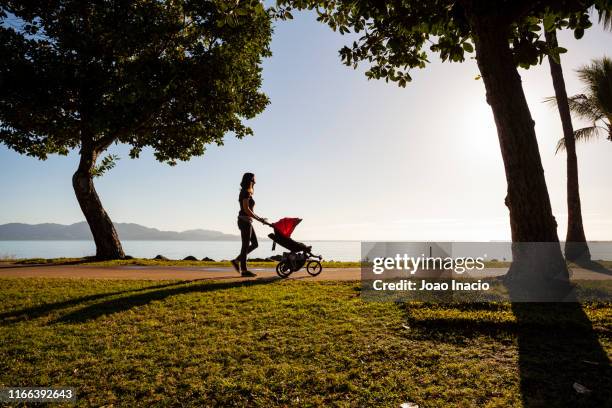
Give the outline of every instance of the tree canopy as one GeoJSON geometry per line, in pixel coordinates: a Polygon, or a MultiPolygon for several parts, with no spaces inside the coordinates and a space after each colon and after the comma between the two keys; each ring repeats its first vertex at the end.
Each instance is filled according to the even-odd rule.
{"type": "Polygon", "coordinates": [[[261,59],[270,55],[271,25],[269,13],[258,0],[240,0],[229,2],[222,0],[130,0],[122,1],[100,0],[83,1],[77,0],[0,0],[0,142],[20,153],[44,159],[51,153],[66,154],[72,149],[79,148],[80,160],[72,181],[76,196],[96,243],[96,256],[101,259],[117,259],[125,256],[115,229],[96,192],[93,179],[114,165],[116,159],[111,155],[97,162],[102,152],[115,142],[129,144],[131,158],[138,157],[143,148],[151,146],[157,159],[170,164],[203,154],[208,143],[222,144],[225,134],[232,132],[240,138],[253,132],[243,122],[264,110],[269,101],[261,91],[261,59]]]}
{"type": "Polygon", "coordinates": [[[130,157],[137,157],[144,147],[153,147],[157,159],[171,164],[204,153],[206,143],[222,144],[224,135],[230,131],[240,138],[253,132],[242,122],[261,112],[269,102],[261,90],[261,59],[270,55],[271,25],[268,13],[258,0],[222,1],[164,1],[152,0],[122,1],[94,0],[0,1],[0,142],[20,153],[44,159],[51,153],[67,154],[70,149],[87,146],[96,151],[102,151],[115,141],[131,145],[130,157]]]}
{"type": "Polygon", "coordinates": [[[347,65],[355,67],[362,61],[369,64],[366,76],[372,79],[381,79],[394,82],[403,87],[411,80],[410,70],[414,68],[424,68],[429,61],[430,55],[438,55],[442,61],[461,62],[474,51],[473,39],[474,33],[468,14],[491,15],[499,18],[510,27],[508,38],[517,65],[525,68],[540,63],[546,54],[558,55],[566,50],[560,47],[550,49],[542,35],[542,21],[547,30],[565,28],[573,30],[577,38],[582,37],[584,30],[592,25],[588,9],[593,6],[599,11],[612,9],[612,2],[608,0],[580,1],[572,0],[558,1],[552,0],[540,1],[518,0],[495,1],[487,0],[443,0],[421,1],[399,0],[382,1],[374,0],[279,0],[276,12],[277,18],[289,18],[292,8],[316,10],[319,20],[342,34],[353,32],[360,35],[354,42],[340,50],[342,61],[347,65]]]}

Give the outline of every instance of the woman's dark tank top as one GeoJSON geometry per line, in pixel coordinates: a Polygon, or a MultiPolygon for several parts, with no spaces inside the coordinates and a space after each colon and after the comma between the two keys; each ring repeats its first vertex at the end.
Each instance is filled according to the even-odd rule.
{"type": "Polygon", "coordinates": [[[248,190],[242,189],[239,195],[239,207],[240,205],[239,215],[244,216],[248,215],[244,212],[244,211],[242,207],[242,202],[245,198],[249,198],[248,206],[251,211],[253,210],[255,203],[254,198],[253,200],[252,195],[248,190]]]}

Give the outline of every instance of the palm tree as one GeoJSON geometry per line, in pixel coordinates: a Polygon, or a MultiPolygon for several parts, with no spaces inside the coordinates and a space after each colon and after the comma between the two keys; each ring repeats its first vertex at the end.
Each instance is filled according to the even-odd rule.
{"type": "MultiPolygon", "coordinates": [[[[585,94],[579,94],[568,98],[569,109],[578,117],[591,123],[591,125],[577,130],[573,133],[576,141],[587,141],[592,140],[604,133],[608,140],[612,141],[612,59],[604,57],[601,59],[593,60],[591,64],[583,67],[578,70],[578,76],[586,85],[585,94]]],[[[565,140],[560,139],[557,146],[557,151],[567,150],[565,140]]]]}
{"type": "MultiPolygon", "coordinates": [[[[559,53],[554,58],[550,53],[548,57],[555,95],[551,100],[555,102],[558,108],[562,124],[563,136],[562,140],[566,148],[567,156],[567,194],[568,224],[565,248],[565,258],[573,261],[578,260],[590,261],[590,253],[585,236],[581,211],[581,203],[579,191],[577,156],[575,149],[575,142],[570,110],[569,101],[566,90],[559,53]]],[[[556,50],[558,46],[555,29],[545,32],[545,39],[550,50],[556,50]]]]}
{"type": "MultiPolygon", "coordinates": [[[[585,140],[597,135],[599,129],[593,127],[580,129],[574,133],[573,129],[570,111],[594,112],[583,98],[577,96],[568,99],[562,70],[560,57],[557,52],[555,57],[550,53],[548,58],[556,97],[551,98],[557,105],[561,119],[564,137],[558,143],[556,151],[565,150],[567,154],[567,185],[568,225],[565,249],[565,255],[567,260],[576,260],[580,259],[586,261],[590,260],[590,252],[587,245],[583,225],[579,192],[577,158],[575,148],[575,140],[581,139],[585,140]]],[[[600,8],[598,12],[598,20],[605,30],[612,30],[612,9],[600,8]]],[[[553,27],[551,31],[544,29],[546,42],[549,49],[557,51],[558,47],[556,31],[553,27]]],[[[596,124],[599,119],[593,120],[592,114],[590,118],[596,124]]],[[[608,115],[608,131],[610,122],[608,115]]],[[[595,8],[590,9],[594,12],[595,8]]]]}
{"type": "MultiPolygon", "coordinates": [[[[565,150],[567,155],[568,226],[565,250],[566,259],[588,261],[590,256],[582,224],[578,182],[577,162],[575,148],[575,141],[587,141],[598,137],[602,131],[607,133],[608,140],[612,141],[612,60],[606,57],[598,60],[593,60],[591,64],[578,69],[578,76],[587,86],[584,94],[580,94],[567,98],[563,83],[563,95],[559,95],[556,85],[555,88],[557,97],[549,98],[549,101],[556,103],[559,109],[564,127],[564,137],[558,141],[556,152],[565,150]],[[565,117],[571,111],[579,118],[589,121],[592,125],[574,131],[568,136],[565,117]],[[568,110],[564,116],[563,110],[568,110]]],[[[553,61],[551,61],[551,71],[555,83],[553,65],[553,61]]],[[[608,20],[604,20],[604,26],[612,23],[609,17],[608,20]]],[[[557,63],[559,73],[561,69],[557,63]]],[[[571,119],[569,125],[571,130],[571,119]]]]}

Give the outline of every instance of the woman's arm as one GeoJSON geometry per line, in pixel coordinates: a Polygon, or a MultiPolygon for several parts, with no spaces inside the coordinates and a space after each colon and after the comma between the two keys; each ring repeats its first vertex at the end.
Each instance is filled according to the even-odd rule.
{"type": "Polygon", "coordinates": [[[242,201],[242,208],[246,215],[255,219],[263,223],[265,219],[255,214],[249,207],[249,198],[244,198],[242,201]]]}

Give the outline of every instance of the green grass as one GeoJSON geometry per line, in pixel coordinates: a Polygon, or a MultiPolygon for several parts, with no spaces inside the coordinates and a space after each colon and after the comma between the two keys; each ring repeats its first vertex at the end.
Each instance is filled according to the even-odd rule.
{"type": "Polygon", "coordinates": [[[547,406],[604,406],[612,401],[612,374],[606,360],[612,351],[612,307],[608,305],[511,305],[505,304],[440,305],[363,302],[357,283],[265,280],[245,283],[200,281],[186,282],[37,279],[0,279],[0,386],[64,385],[76,387],[80,406],[292,406],[398,406],[404,402],[413,402],[422,407],[454,406],[458,407],[547,406]],[[578,395],[571,386],[576,381],[594,391],[589,395],[578,395]]]}
{"type": "MultiPolygon", "coordinates": [[[[231,267],[230,261],[195,261],[173,260],[165,260],[145,259],[139,258],[120,260],[98,261],[92,258],[29,258],[27,259],[12,260],[12,262],[22,265],[38,265],[42,264],[47,265],[65,265],[74,264],[90,266],[106,267],[127,266],[148,266],[171,267],[231,267]]],[[[358,262],[324,261],[322,263],[324,268],[357,268],[362,265],[358,262]]],[[[250,261],[248,266],[276,268],[277,262],[260,262],[250,261]]]]}
{"type": "Polygon", "coordinates": [[[486,268],[498,268],[509,267],[511,264],[511,262],[503,261],[491,260],[493,261],[485,261],[484,264],[486,268]]]}

